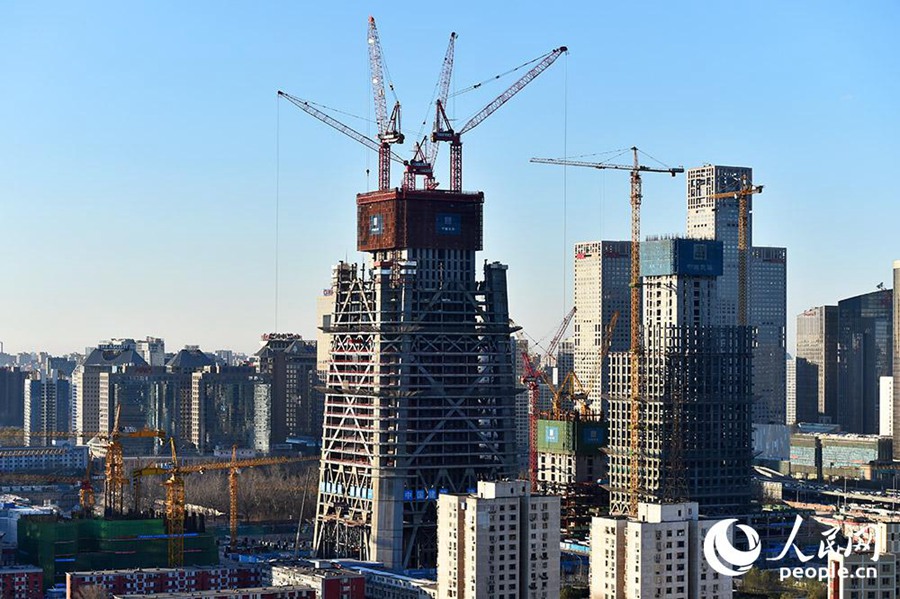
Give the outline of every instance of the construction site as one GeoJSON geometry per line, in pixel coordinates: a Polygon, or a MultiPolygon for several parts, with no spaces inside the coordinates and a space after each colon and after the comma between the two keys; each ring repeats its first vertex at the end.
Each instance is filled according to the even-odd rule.
{"type": "MultiPolygon", "coordinates": [[[[21,516],[17,521],[18,562],[36,565],[43,569],[45,586],[64,583],[66,572],[94,570],[216,565],[220,559],[219,541],[205,526],[209,509],[187,503],[185,477],[220,472],[227,475],[229,501],[227,542],[237,544],[239,517],[239,474],[246,469],[277,465],[316,462],[314,457],[267,457],[238,459],[237,447],[232,448],[231,458],[212,461],[194,460],[186,464],[180,462],[173,439],[167,439],[171,454],[170,461],[161,461],[126,472],[123,445],[132,439],[165,438],[164,432],[150,429],[126,430],[119,425],[118,412],[111,433],[83,433],[102,445],[104,469],[96,475],[91,470],[92,458],[84,459],[84,475],[80,477],[49,474],[6,473],[2,479],[20,485],[74,487],[78,489],[78,504],[67,517],[62,512],[21,516]],[[153,489],[148,487],[154,479],[164,491],[162,500],[146,502],[153,489]],[[97,502],[95,488],[102,484],[102,493],[97,502]]],[[[64,451],[53,446],[9,450],[40,459],[40,454],[64,451]]],[[[79,433],[36,433],[48,438],[71,438],[79,433]]]]}

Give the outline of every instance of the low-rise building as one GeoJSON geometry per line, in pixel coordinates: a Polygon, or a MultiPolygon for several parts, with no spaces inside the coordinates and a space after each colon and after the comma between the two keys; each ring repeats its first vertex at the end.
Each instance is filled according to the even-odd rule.
{"type": "Polygon", "coordinates": [[[193,592],[179,592],[151,594],[114,594],[112,599],[142,599],[146,598],[161,599],[317,599],[315,590],[309,587],[293,586],[283,586],[281,587],[260,587],[241,589],[232,589],[212,590],[193,592]]]}
{"type": "Polygon", "coordinates": [[[320,564],[318,568],[299,565],[273,565],[271,571],[271,585],[276,586],[284,586],[291,585],[311,587],[316,591],[318,599],[365,599],[366,595],[365,576],[350,569],[338,568],[320,564]]]}
{"type": "Polygon", "coordinates": [[[353,570],[357,571],[365,576],[366,599],[437,599],[437,582],[434,580],[411,577],[385,570],[358,566],[351,566],[353,570]]]}
{"type": "Polygon", "coordinates": [[[191,593],[219,589],[238,589],[256,587],[262,585],[260,569],[251,567],[213,566],[209,567],[131,569],[68,572],[65,576],[68,597],[76,597],[79,590],[85,587],[98,586],[113,594],[191,593]]]}
{"type": "Polygon", "coordinates": [[[14,597],[18,599],[43,599],[43,571],[39,568],[28,566],[17,566],[0,568],[0,597],[14,597]]]}
{"type": "Polygon", "coordinates": [[[52,447],[0,447],[0,472],[52,472],[67,471],[84,472],[88,458],[88,447],[84,445],[59,444],[52,447]]]}

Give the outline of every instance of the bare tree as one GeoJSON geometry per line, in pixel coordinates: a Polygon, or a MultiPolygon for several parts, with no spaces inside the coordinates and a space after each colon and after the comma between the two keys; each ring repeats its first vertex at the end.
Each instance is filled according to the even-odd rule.
{"type": "Polygon", "coordinates": [[[104,587],[97,585],[92,585],[81,588],[75,595],[75,599],[108,599],[109,595],[107,591],[104,587]]]}

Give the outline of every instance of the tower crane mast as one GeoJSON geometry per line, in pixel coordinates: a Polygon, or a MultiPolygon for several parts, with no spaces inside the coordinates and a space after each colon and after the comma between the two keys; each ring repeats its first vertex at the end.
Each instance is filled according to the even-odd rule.
{"type": "Polygon", "coordinates": [[[738,326],[745,326],[749,323],[747,317],[748,295],[748,258],[749,200],[752,195],[763,192],[763,185],[754,186],[749,183],[748,177],[745,173],[741,177],[739,190],[713,194],[708,197],[712,199],[719,199],[738,198],[738,205],[738,322],[738,326]]]}
{"type": "Polygon", "coordinates": [[[563,54],[568,50],[566,46],[562,46],[553,50],[540,59],[538,63],[530,70],[465,123],[458,131],[453,128],[447,116],[443,102],[436,102],[436,111],[435,126],[432,136],[432,142],[446,141],[450,143],[450,191],[462,191],[462,135],[472,130],[508,101],[557,60],[563,54]]]}
{"type": "MultiPolygon", "coordinates": [[[[383,56],[380,40],[374,17],[369,16],[368,40],[370,71],[378,132],[379,144],[379,166],[378,185],[380,190],[390,189],[390,175],[391,145],[404,143],[404,136],[401,130],[401,106],[395,95],[395,103],[390,116],[387,115],[385,88],[385,72],[383,56]]],[[[389,83],[390,90],[394,92],[393,84],[389,83]]]]}
{"type": "Polygon", "coordinates": [[[642,364],[643,353],[640,328],[641,302],[640,249],[640,216],[642,197],[642,185],[641,172],[667,173],[674,176],[685,171],[682,167],[668,168],[651,167],[639,164],[638,147],[632,147],[633,160],[631,165],[613,164],[605,162],[594,163],[564,159],[552,159],[532,158],[532,162],[538,163],[585,167],[600,169],[626,170],[630,172],[631,186],[630,200],[631,210],[630,308],[629,391],[629,429],[630,451],[629,470],[630,480],[628,493],[629,501],[629,514],[636,517],[640,492],[640,395],[642,387],[642,364]]]}

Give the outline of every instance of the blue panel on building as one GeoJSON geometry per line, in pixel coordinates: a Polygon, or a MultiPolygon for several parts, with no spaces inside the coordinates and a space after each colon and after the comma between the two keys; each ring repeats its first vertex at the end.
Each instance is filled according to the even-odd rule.
{"type": "Polygon", "coordinates": [[[723,247],[721,242],[713,240],[685,239],[672,239],[650,240],[641,243],[641,276],[657,276],[672,275],[713,277],[722,275],[723,269],[723,247]]]}
{"type": "Polygon", "coordinates": [[[453,235],[457,236],[461,234],[461,214],[454,214],[440,213],[436,215],[436,233],[442,235],[453,235]]]}

